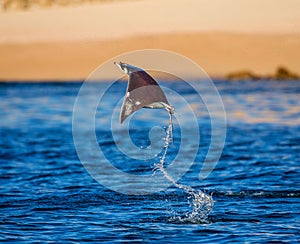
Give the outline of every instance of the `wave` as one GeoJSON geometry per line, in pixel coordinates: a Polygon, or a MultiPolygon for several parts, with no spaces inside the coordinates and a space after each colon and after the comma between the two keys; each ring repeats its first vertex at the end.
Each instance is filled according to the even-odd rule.
{"type": "Polygon", "coordinates": [[[226,196],[227,197],[259,197],[276,198],[280,198],[285,197],[283,198],[289,197],[296,198],[300,197],[300,190],[294,191],[286,191],[288,190],[280,191],[275,191],[255,190],[242,190],[240,191],[212,191],[211,194],[216,197],[226,196]]]}

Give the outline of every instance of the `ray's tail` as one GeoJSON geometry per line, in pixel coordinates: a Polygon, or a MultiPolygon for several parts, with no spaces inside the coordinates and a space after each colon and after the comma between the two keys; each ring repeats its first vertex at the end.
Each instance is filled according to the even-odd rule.
{"type": "Polygon", "coordinates": [[[172,143],[173,139],[173,121],[174,107],[171,106],[166,108],[169,113],[169,126],[167,131],[167,135],[166,139],[169,141],[166,143],[172,143]]]}

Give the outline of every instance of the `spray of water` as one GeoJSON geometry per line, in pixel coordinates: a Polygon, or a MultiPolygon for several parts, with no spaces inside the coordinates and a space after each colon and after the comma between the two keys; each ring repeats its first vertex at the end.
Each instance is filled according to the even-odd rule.
{"type": "Polygon", "coordinates": [[[187,195],[187,199],[191,210],[183,216],[174,216],[174,220],[182,222],[188,222],[197,223],[206,221],[210,212],[211,212],[213,208],[214,202],[211,196],[206,194],[200,190],[196,190],[189,186],[181,184],[175,181],[172,177],[167,171],[164,165],[166,156],[169,146],[172,141],[172,124],[171,113],[170,116],[170,123],[166,131],[165,143],[162,154],[160,158],[159,163],[156,163],[154,170],[160,170],[163,174],[173,185],[179,189],[183,190],[187,195]]]}

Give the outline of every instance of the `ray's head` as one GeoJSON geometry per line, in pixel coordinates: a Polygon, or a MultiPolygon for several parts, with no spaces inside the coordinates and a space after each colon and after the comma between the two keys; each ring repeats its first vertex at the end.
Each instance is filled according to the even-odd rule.
{"type": "Polygon", "coordinates": [[[129,75],[134,72],[140,71],[144,71],[142,69],[131,65],[123,62],[114,62],[115,65],[122,71],[126,74],[129,75]]]}

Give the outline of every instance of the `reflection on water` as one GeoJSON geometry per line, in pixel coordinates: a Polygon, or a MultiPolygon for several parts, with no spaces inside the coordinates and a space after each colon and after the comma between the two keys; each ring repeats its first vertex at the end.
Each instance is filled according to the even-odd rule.
{"type": "Polygon", "coordinates": [[[300,86],[298,81],[291,82],[281,81],[274,81],[264,82],[260,81],[254,82],[243,82],[232,82],[227,86],[221,88],[222,97],[226,110],[227,117],[229,123],[249,123],[253,124],[264,123],[288,125],[300,125],[300,113],[299,92],[300,86]],[[230,93],[234,91],[234,96],[230,93]]]}

